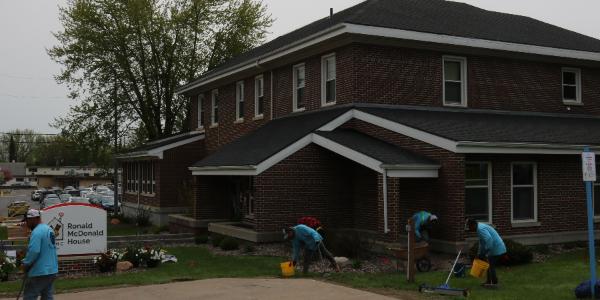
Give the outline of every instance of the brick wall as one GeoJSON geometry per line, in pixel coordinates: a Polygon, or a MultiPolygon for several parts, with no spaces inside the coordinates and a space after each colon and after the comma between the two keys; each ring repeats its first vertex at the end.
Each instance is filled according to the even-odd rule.
{"type": "Polygon", "coordinates": [[[492,165],[492,222],[497,227],[500,234],[507,235],[585,230],[587,226],[586,211],[586,199],[584,185],[581,178],[581,163],[579,155],[542,155],[534,156],[512,155],[491,156],[477,155],[469,155],[467,160],[478,161],[490,161],[492,165]],[[511,225],[511,163],[516,161],[528,161],[537,162],[538,218],[539,226],[518,228],[511,225]]]}
{"type": "Polygon", "coordinates": [[[86,274],[90,274],[97,273],[97,268],[94,264],[92,256],[91,257],[83,258],[75,260],[59,260],[59,275],[64,276],[79,275],[86,274]]]}
{"type": "MultiPolygon", "coordinates": [[[[437,161],[441,165],[438,178],[434,180],[430,179],[401,179],[397,184],[398,201],[405,203],[415,199],[421,199],[414,204],[414,210],[410,206],[405,210],[393,215],[389,214],[393,218],[398,218],[397,222],[403,226],[410,215],[419,209],[425,209],[444,216],[440,221],[437,232],[433,232],[432,237],[453,240],[461,239],[464,233],[462,229],[464,224],[464,156],[447,151],[425,143],[358,120],[352,120],[343,126],[351,128],[437,161]],[[421,184],[414,187],[410,184],[418,180],[421,184]]],[[[395,229],[397,235],[403,229],[395,229]]],[[[405,207],[398,203],[399,207],[405,207]]]]}
{"type": "Polygon", "coordinates": [[[359,227],[364,229],[377,230],[377,185],[377,174],[334,153],[314,145],[309,145],[255,178],[255,186],[257,231],[277,231],[286,226],[294,225],[299,218],[305,216],[313,216],[319,218],[328,228],[348,228],[359,227]],[[358,189],[360,193],[354,193],[358,189]]]}
{"type": "Polygon", "coordinates": [[[158,162],[160,172],[155,174],[160,175],[160,207],[176,207],[189,206],[193,203],[193,199],[185,199],[185,195],[187,190],[191,193],[193,188],[193,184],[191,172],[188,168],[196,162],[203,158],[205,153],[204,140],[191,143],[165,151],[163,155],[163,159],[158,162]]]}

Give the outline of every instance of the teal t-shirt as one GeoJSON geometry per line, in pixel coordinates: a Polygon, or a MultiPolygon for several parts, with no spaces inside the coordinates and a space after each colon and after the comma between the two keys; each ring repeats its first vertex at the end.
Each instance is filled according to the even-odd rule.
{"type": "Polygon", "coordinates": [[[54,233],[48,225],[44,224],[39,224],[33,230],[30,237],[26,256],[23,261],[23,264],[31,267],[28,273],[28,277],[33,277],[57,274],[58,272],[58,261],[54,233]]]}

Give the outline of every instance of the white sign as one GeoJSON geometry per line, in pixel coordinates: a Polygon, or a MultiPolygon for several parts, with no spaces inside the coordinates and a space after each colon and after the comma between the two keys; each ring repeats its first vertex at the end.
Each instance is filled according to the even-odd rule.
{"type": "Polygon", "coordinates": [[[42,222],[47,224],[54,230],[58,256],[84,255],[104,253],[107,249],[107,214],[104,209],[88,204],[84,204],[67,203],[48,207],[41,211],[42,222]]]}
{"type": "Polygon", "coordinates": [[[591,152],[583,152],[582,155],[582,165],[583,177],[583,181],[596,181],[596,170],[595,157],[595,153],[591,152]]]}

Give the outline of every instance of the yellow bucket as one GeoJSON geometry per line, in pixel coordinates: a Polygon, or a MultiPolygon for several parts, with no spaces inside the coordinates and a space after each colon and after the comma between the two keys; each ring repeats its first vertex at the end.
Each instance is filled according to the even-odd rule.
{"type": "Polygon", "coordinates": [[[470,275],[477,278],[482,278],[489,268],[489,263],[479,259],[474,259],[473,263],[471,268],[470,275]]]}
{"type": "Polygon", "coordinates": [[[293,265],[291,261],[288,261],[281,263],[280,266],[283,278],[284,277],[293,277],[295,274],[295,270],[293,265]]]}

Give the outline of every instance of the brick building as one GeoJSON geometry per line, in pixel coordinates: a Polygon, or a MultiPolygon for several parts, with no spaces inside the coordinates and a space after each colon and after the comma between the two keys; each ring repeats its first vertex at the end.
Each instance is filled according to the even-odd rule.
{"type": "Polygon", "coordinates": [[[149,214],[151,222],[156,225],[168,225],[168,214],[186,213],[190,210],[192,199],[192,179],[187,167],[204,155],[204,135],[202,131],[192,131],[148,142],[139,147],[117,156],[122,172],[121,182],[122,186],[122,198],[121,209],[124,214],[131,217],[137,216],[141,210],[149,214]]]}
{"type": "Polygon", "coordinates": [[[526,17],[483,10],[466,4],[439,0],[369,0],[301,28],[231,59],[177,90],[192,99],[192,129],[204,131],[204,153],[189,167],[194,179],[193,225],[255,241],[278,240],[282,228],[307,215],[319,217],[329,228],[368,230],[386,242],[404,241],[404,225],[409,215],[422,208],[438,214],[442,223],[433,235],[436,247],[449,247],[465,238],[464,219],[471,216],[495,225],[501,234],[528,243],[557,242],[585,239],[585,201],[579,154],[584,146],[600,147],[600,41],[526,17]],[[233,220],[224,223],[213,220],[233,220]]]}

